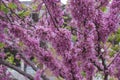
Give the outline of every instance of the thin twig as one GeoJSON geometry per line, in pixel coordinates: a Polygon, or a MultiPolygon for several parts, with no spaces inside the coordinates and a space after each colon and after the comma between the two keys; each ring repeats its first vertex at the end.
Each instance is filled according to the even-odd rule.
{"type": "Polygon", "coordinates": [[[120,50],[111,62],[107,67],[109,68],[111,65],[119,55],[119,54],[120,50]]]}
{"type": "Polygon", "coordinates": [[[24,54],[19,54],[24,61],[33,68],[33,70],[37,71],[38,69],[34,66],[35,64],[30,61],[30,60],[26,58],[24,54]]]}
{"type": "Polygon", "coordinates": [[[57,29],[59,32],[59,29],[56,24],[56,22],[53,17],[47,5],[45,0],[42,1],[44,2],[46,9],[47,9],[50,16],[54,25],[57,29]]]}

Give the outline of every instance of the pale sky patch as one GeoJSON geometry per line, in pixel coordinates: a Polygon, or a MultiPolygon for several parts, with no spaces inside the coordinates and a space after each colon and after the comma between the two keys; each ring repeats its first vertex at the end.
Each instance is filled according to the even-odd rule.
{"type": "MultiPolygon", "coordinates": [[[[65,4],[67,3],[67,0],[61,0],[62,3],[65,4]]],[[[21,1],[32,1],[30,0],[18,0],[21,1]]]]}

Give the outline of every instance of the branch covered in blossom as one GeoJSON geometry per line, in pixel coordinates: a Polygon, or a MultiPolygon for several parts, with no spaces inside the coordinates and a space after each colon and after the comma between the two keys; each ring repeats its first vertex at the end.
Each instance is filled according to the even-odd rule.
{"type": "Polygon", "coordinates": [[[46,70],[44,69],[49,69],[56,78],[60,77],[66,80],[93,80],[93,79],[98,73],[104,76],[104,80],[108,80],[109,77],[113,76],[118,79],[120,79],[120,65],[119,67],[120,58],[119,53],[114,53],[116,57],[112,56],[112,58],[110,55],[112,51],[109,51],[112,49],[111,46],[108,48],[105,47],[112,43],[108,41],[111,35],[116,35],[114,34],[119,28],[120,18],[119,13],[120,15],[120,1],[118,0],[69,0],[67,4],[63,6],[60,0],[34,0],[32,4],[32,8],[30,7],[26,7],[20,6],[23,4],[18,1],[19,0],[14,1],[8,0],[2,0],[0,4],[1,9],[0,10],[0,55],[1,59],[0,63],[17,71],[32,80],[40,80],[40,76],[41,77],[46,80],[48,80],[46,77],[46,70]],[[27,73],[20,71],[17,67],[6,62],[5,59],[7,55],[4,51],[5,47],[8,47],[6,46],[11,46],[20,51],[15,54],[22,56],[20,58],[33,68],[36,72],[35,76],[33,77],[27,73]],[[37,65],[31,61],[29,59],[33,57],[37,60],[37,64],[42,64],[44,67],[40,69],[34,66],[37,65]],[[34,21],[32,12],[37,15],[37,21],[34,21]],[[31,11],[31,14],[30,14],[26,16],[26,14],[28,14],[26,10],[31,11]],[[18,8],[15,4],[19,5],[18,8]],[[40,15],[39,13],[40,10],[40,15]],[[31,15],[32,17],[29,16],[31,15]]]}

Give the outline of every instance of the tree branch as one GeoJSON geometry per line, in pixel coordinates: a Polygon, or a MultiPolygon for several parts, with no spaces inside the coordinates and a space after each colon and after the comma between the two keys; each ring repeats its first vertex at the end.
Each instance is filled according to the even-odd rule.
{"type": "MultiPolygon", "coordinates": [[[[33,68],[33,70],[37,71],[39,69],[33,65],[36,65],[30,61],[30,60],[26,58],[24,54],[19,54],[24,61],[33,68]]],[[[41,76],[43,80],[50,80],[45,76],[47,75],[42,74],[41,76]]]]}
{"type": "Polygon", "coordinates": [[[99,29],[99,25],[97,25],[94,21],[94,23],[96,27],[97,37],[98,35],[97,44],[97,48],[96,46],[97,49],[96,50],[98,54],[97,53],[97,57],[101,59],[103,67],[105,68],[103,69],[104,75],[104,80],[108,80],[108,73],[106,71],[108,70],[107,66],[105,62],[105,58],[103,56],[103,52],[101,55],[101,47],[100,43],[101,41],[100,36],[100,32],[98,31],[99,29]]]}
{"type": "Polygon", "coordinates": [[[59,32],[59,29],[56,24],[56,22],[51,13],[47,5],[46,4],[45,0],[42,1],[44,2],[46,9],[47,9],[50,16],[54,25],[57,29],[59,32]]]}
{"type": "Polygon", "coordinates": [[[33,68],[33,70],[37,71],[38,69],[34,66],[35,64],[30,61],[30,60],[26,58],[24,54],[19,54],[24,61],[33,68]]]}
{"type": "Polygon", "coordinates": [[[0,60],[0,64],[4,65],[18,72],[24,76],[26,76],[28,79],[33,80],[35,79],[30,75],[31,74],[26,73],[17,67],[1,59],[0,60]]]}
{"type": "Polygon", "coordinates": [[[93,59],[90,59],[91,63],[93,63],[94,66],[98,68],[97,69],[100,71],[102,71],[104,70],[93,61],[91,60],[93,59]]]}

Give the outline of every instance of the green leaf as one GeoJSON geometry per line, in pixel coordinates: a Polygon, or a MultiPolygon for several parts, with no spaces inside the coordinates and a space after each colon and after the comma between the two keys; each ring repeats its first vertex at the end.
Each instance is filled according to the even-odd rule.
{"type": "Polygon", "coordinates": [[[24,16],[26,16],[30,15],[30,11],[25,11],[24,14],[24,16]]]}
{"type": "Polygon", "coordinates": [[[26,8],[26,5],[25,4],[21,4],[22,9],[23,8],[26,8]]]}
{"type": "Polygon", "coordinates": [[[65,16],[62,18],[67,19],[70,17],[65,16]]]}
{"type": "Polygon", "coordinates": [[[35,10],[37,9],[37,5],[33,4],[32,5],[32,9],[35,10]]]}
{"type": "Polygon", "coordinates": [[[6,28],[4,28],[4,32],[7,33],[8,31],[8,29],[6,28]]]}
{"type": "Polygon", "coordinates": [[[110,57],[114,57],[114,56],[116,52],[115,51],[111,51],[109,54],[110,57]]]}
{"type": "Polygon", "coordinates": [[[12,55],[8,57],[7,60],[9,63],[14,64],[14,56],[12,55]]]}
{"type": "Polygon", "coordinates": [[[108,41],[112,42],[115,37],[115,35],[112,35],[108,37],[108,41]]]}
{"type": "Polygon", "coordinates": [[[104,13],[105,11],[106,13],[107,9],[106,7],[102,7],[101,9],[104,13]]]}
{"type": "Polygon", "coordinates": [[[9,11],[9,9],[4,6],[6,5],[2,4],[0,6],[0,10],[6,13],[10,12],[9,11]]]}
{"type": "Polygon", "coordinates": [[[17,13],[20,17],[22,17],[24,16],[24,10],[20,11],[17,13]]]}
{"type": "Polygon", "coordinates": [[[75,42],[77,40],[77,36],[73,35],[72,36],[72,40],[75,42]]]}
{"type": "Polygon", "coordinates": [[[117,34],[120,34],[120,29],[118,29],[117,34]]]}
{"type": "Polygon", "coordinates": [[[8,2],[8,7],[12,9],[16,9],[17,7],[18,6],[14,3],[10,2],[9,4],[8,2]]]}
{"type": "Polygon", "coordinates": [[[21,48],[22,46],[23,48],[24,44],[23,42],[19,42],[18,44],[21,48]]]}
{"type": "Polygon", "coordinates": [[[116,45],[112,47],[112,50],[117,51],[119,50],[119,46],[117,45],[116,45]]]}
{"type": "Polygon", "coordinates": [[[114,78],[110,78],[109,80],[114,80],[114,78]]]}
{"type": "MultiPolygon", "coordinates": [[[[69,26],[65,26],[66,29],[71,30],[71,27],[69,26]]],[[[64,24],[67,24],[65,21],[64,24]]]]}
{"type": "Polygon", "coordinates": [[[115,37],[116,35],[116,40],[115,40],[118,44],[120,41],[120,34],[116,34],[115,37]]]}
{"type": "Polygon", "coordinates": [[[30,13],[30,11],[26,11],[22,10],[23,11],[19,11],[17,14],[21,17],[24,17],[29,15],[30,13]]]}
{"type": "Polygon", "coordinates": [[[2,48],[6,45],[4,43],[0,42],[0,48],[2,48]]]}
{"type": "Polygon", "coordinates": [[[81,75],[84,77],[86,77],[86,73],[83,71],[82,70],[81,75]]]}

